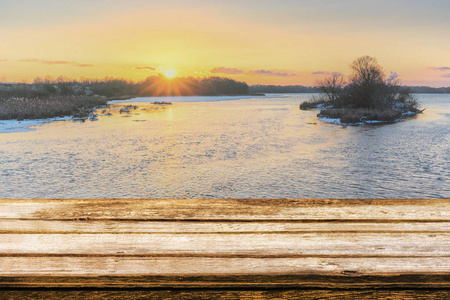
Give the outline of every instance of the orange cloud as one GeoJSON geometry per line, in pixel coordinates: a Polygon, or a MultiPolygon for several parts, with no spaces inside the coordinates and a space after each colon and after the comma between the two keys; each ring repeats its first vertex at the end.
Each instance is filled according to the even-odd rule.
{"type": "Polygon", "coordinates": [[[57,61],[51,60],[33,59],[23,59],[19,61],[21,62],[30,63],[38,63],[50,65],[56,65],[71,64],[80,67],[92,67],[95,65],[89,64],[82,64],[77,62],[71,61],[57,61]]]}
{"type": "Polygon", "coordinates": [[[75,63],[76,66],[81,67],[92,67],[95,65],[91,64],[81,64],[75,63]]]}
{"type": "Polygon", "coordinates": [[[297,76],[297,74],[293,73],[277,72],[279,71],[264,70],[260,69],[262,70],[250,71],[249,74],[252,75],[256,75],[273,76],[279,76],[283,77],[292,76],[297,76]]]}
{"type": "Polygon", "coordinates": [[[156,71],[157,69],[156,67],[148,66],[139,66],[135,68],[135,69],[139,70],[143,70],[156,71]]]}
{"type": "Polygon", "coordinates": [[[234,68],[218,67],[213,69],[209,72],[214,73],[218,73],[231,74],[235,75],[244,73],[242,72],[244,71],[234,68]]]}
{"type": "Polygon", "coordinates": [[[330,72],[319,71],[311,73],[313,75],[330,75],[345,76],[345,75],[339,72],[330,72]]]}

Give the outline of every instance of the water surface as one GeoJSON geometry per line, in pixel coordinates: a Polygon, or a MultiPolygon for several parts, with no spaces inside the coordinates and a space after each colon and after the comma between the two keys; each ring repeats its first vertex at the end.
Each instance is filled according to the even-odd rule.
{"type": "Polygon", "coordinates": [[[99,111],[99,120],[82,122],[62,121],[36,126],[32,132],[0,133],[0,198],[271,198],[450,198],[450,95],[417,95],[423,107],[427,108],[424,114],[409,120],[390,125],[350,126],[346,127],[317,121],[317,111],[300,111],[297,106],[310,95],[293,94],[219,101],[189,102],[184,98],[170,106],[148,105],[153,99],[134,99],[138,108],[127,113],[118,113],[123,104],[116,103],[105,112],[99,111]]]}

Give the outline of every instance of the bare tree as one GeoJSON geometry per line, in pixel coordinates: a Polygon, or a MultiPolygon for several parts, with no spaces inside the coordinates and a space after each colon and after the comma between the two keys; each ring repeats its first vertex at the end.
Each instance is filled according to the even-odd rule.
{"type": "Polygon", "coordinates": [[[332,75],[324,79],[317,82],[317,86],[319,90],[325,94],[328,99],[332,104],[336,104],[337,101],[341,95],[343,88],[345,85],[345,81],[343,75],[333,74],[332,75]]]}
{"type": "Polygon", "coordinates": [[[380,66],[375,58],[368,56],[362,56],[353,61],[350,68],[354,71],[351,77],[351,81],[355,83],[359,83],[362,85],[372,85],[377,84],[384,81],[384,72],[381,66],[380,66]]]}
{"type": "Polygon", "coordinates": [[[386,92],[387,87],[384,79],[385,77],[383,69],[378,63],[375,57],[363,56],[358,58],[350,65],[353,72],[350,78],[350,83],[348,87],[350,99],[350,102],[356,107],[375,107],[379,105],[386,92]]]}

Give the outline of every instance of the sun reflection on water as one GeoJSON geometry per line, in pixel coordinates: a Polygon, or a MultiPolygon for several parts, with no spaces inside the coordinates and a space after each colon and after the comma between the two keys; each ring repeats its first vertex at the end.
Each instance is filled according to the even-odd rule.
{"type": "Polygon", "coordinates": [[[109,108],[98,110],[98,121],[74,122],[57,122],[38,127],[35,131],[1,135],[0,152],[2,159],[0,167],[2,197],[21,198],[265,198],[360,198],[450,197],[450,156],[450,118],[419,117],[413,120],[385,126],[342,127],[317,121],[316,111],[298,111],[298,104],[302,96],[196,103],[175,103],[171,105],[157,105],[138,103],[113,104],[109,108]],[[133,106],[121,111],[127,105],[133,106]]]}

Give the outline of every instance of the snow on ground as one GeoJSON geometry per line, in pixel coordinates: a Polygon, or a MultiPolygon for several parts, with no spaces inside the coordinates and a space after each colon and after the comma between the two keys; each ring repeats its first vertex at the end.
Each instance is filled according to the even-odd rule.
{"type": "Polygon", "coordinates": [[[342,125],[344,125],[340,120],[339,118],[330,118],[322,117],[317,119],[323,122],[335,124],[342,125]]]}
{"type": "Polygon", "coordinates": [[[154,97],[138,97],[125,100],[112,100],[107,103],[122,103],[126,102],[139,103],[166,102],[210,102],[232,100],[236,100],[258,98],[264,98],[264,96],[254,96],[248,95],[250,96],[176,96],[154,97]]]}
{"type": "Polygon", "coordinates": [[[375,124],[384,123],[383,121],[373,120],[367,120],[362,122],[354,123],[345,123],[341,122],[339,118],[330,118],[322,117],[317,119],[323,122],[329,123],[346,126],[351,125],[358,125],[371,124],[375,124]]]}
{"type": "Polygon", "coordinates": [[[45,119],[21,120],[23,121],[13,120],[0,120],[0,133],[25,132],[35,130],[34,126],[42,125],[48,123],[55,121],[64,121],[73,119],[74,118],[67,116],[69,117],[64,117],[45,119]]]}

